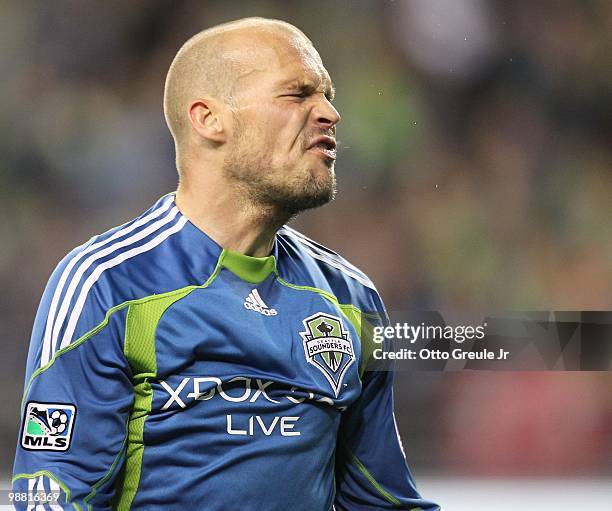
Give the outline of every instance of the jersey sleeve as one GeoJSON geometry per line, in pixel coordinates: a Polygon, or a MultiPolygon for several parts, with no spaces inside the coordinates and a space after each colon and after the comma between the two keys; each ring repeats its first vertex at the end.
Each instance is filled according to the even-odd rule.
{"type": "MultiPolygon", "coordinates": [[[[386,509],[398,509],[416,511],[438,511],[439,506],[422,498],[417,490],[415,483],[406,462],[394,415],[393,390],[393,373],[388,367],[384,370],[365,370],[362,376],[362,394],[343,414],[337,442],[336,459],[336,488],[335,511],[370,511],[386,509]]],[[[368,317],[367,321],[375,326],[389,323],[384,307],[378,297],[379,307],[379,318],[368,317]]],[[[362,327],[362,332],[371,331],[371,327],[367,328],[362,327]]]]}
{"type": "Polygon", "coordinates": [[[103,510],[110,509],[114,482],[122,466],[126,444],[127,423],[134,396],[129,367],[122,349],[126,313],[121,307],[105,311],[101,296],[109,291],[92,288],[80,304],[78,288],[74,300],[70,300],[70,281],[64,281],[66,265],[61,263],[52,276],[41,301],[30,342],[23,400],[21,404],[21,422],[14,466],[13,491],[21,496],[26,492],[36,492],[36,499],[46,499],[42,492],[60,495],[56,502],[25,502],[22,497],[14,502],[15,509],[90,509],[103,510]]]}

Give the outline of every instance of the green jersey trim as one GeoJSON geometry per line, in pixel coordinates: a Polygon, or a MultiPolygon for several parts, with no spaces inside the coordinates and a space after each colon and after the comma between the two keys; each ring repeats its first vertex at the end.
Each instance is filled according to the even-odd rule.
{"type": "Polygon", "coordinates": [[[118,497],[117,510],[129,510],[138,489],[141,474],[144,449],[144,428],[145,422],[151,411],[153,394],[150,380],[157,377],[157,366],[155,346],[155,332],[158,324],[163,314],[172,304],[191,293],[193,289],[187,288],[170,294],[155,296],[144,302],[130,305],[127,313],[124,349],[124,353],[132,369],[135,397],[132,411],[129,420],[124,479],[118,497]]]}
{"type": "Polygon", "coordinates": [[[142,459],[144,452],[144,423],[151,410],[152,398],[152,391],[150,383],[147,380],[134,387],[135,396],[133,410],[130,416],[127,436],[128,440],[126,452],[125,470],[121,488],[118,490],[116,510],[129,510],[138,488],[140,480],[142,465],[142,459]]]}
{"type": "MultiPolygon", "coordinates": [[[[124,343],[124,353],[129,362],[136,368],[142,370],[141,376],[145,378],[140,382],[135,384],[134,389],[135,394],[134,409],[128,421],[127,434],[123,445],[106,475],[93,486],[85,501],[92,500],[99,487],[111,477],[124,451],[129,455],[131,446],[133,452],[137,448],[132,446],[132,440],[142,439],[145,415],[139,414],[138,410],[151,410],[152,394],[148,380],[155,372],[157,367],[153,365],[155,359],[154,342],[152,346],[153,351],[148,354],[146,349],[137,341],[135,346],[133,342],[128,342],[127,351],[124,343]]],[[[76,340],[64,348],[57,351],[48,363],[34,371],[26,385],[21,405],[22,415],[30,389],[35,378],[49,369],[59,357],[80,346],[93,337],[108,325],[113,314],[125,308],[160,300],[163,305],[158,308],[162,311],[158,320],[166,309],[173,303],[186,296],[195,289],[202,289],[207,287],[213,282],[222,269],[220,257],[213,272],[203,284],[188,286],[157,295],[150,295],[118,304],[107,311],[103,320],[76,340]]],[[[47,471],[40,471],[30,474],[18,474],[13,477],[13,481],[22,478],[34,478],[44,474],[54,479],[66,494],[68,502],[70,498],[70,491],[55,475],[47,471]]],[[[128,324],[132,329],[142,327],[135,323],[135,314],[128,309],[128,318],[126,318],[126,343],[128,324]]],[[[157,322],[148,325],[145,320],[144,328],[138,335],[154,335],[157,322]]],[[[139,482],[142,457],[140,455],[138,467],[134,466],[131,477],[136,477],[136,467],[139,482]]],[[[73,503],[74,508],[81,511],[79,504],[73,503]]],[[[129,475],[126,461],[126,479],[129,475]]],[[[92,504],[87,504],[89,510],[92,504]]],[[[131,498],[135,497],[135,491],[131,498]]]]}
{"type": "Polygon", "coordinates": [[[277,272],[277,281],[282,285],[292,289],[313,292],[324,298],[338,308],[346,319],[353,325],[358,334],[361,346],[361,358],[359,368],[359,373],[361,377],[366,370],[366,365],[374,350],[373,335],[373,326],[370,320],[375,319],[380,320],[380,316],[377,314],[363,312],[357,307],[351,304],[341,304],[336,296],[324,290],[315,287],[299,285],[290,283],[282,279],[277,272]]]}
{"type": "Polygon", "coordinates": [[[135,399],[129,421],[124,478],[118,491],[116,509],[121,511],[130,509],[139,487],[145,446],[144,437],[145,422],[151,412],[153,396],[150,380],[157,377],[157,367],[155,343],[155,334],[159,321],[168,308],[195,290],[209,287],[221,270],[221,257],[213,273],[205,283],[200,286],[189,286],[164,294],[151,296],[144,300],[130,304],[126,321],[124,352],[133,372],[133,376],[135,399]]]}
{"type": "Polygon", "coordinates": [[[21,412],[23,415],[23,411],[31,385],[36,377],[49,369],[59,357],[73,349],[77,348],[86,341],[94,336],[107,326],[113,314],[133,304],[137,304],[146,302],[150,300],[182,293],[188,290],[190,291],[208,287],[218,275],[221,269],[220,258],[213,272],[207,280],[202,285],[192,285],[181,288],[157,295],[149,295],[136,299],[126,301],[116,305],[109,309],[102,321],[66,347],[57,351],[48,363],[34,371],[26,385],[21,404],[21,412]]]}
{"type": "MultiPolygon", "coordinates": [[[[343,447],[348,454],[353,465],[359,470],[378,493],[388,502],[396,506],[401,505],[401,502],[395,497],[385,490],[376,480],[359,459],[349,448],[346,442],[339,436],[343,447]]],[[[421,508],[415,508],[410,511],[417,511],[421,508]]]]}
{"type": "Polygon", "coordinates": [[[396,505],[400,505],[401,503],[398,499],[393,496],[383,488],[366,468],[356,455],[349,451],[351,457],[351,461],[355,466],[365,477],[370,483],[380,494],[383,498],[392,504],[396,505]]]}
{"type": "Polygon", "coordinates": [[[276,259],[274,256],[260,257],[254,257],[231,251],[224,249],[221,254],[219,260],[222,266],[229,270],[241,279],[247,282],[254,284],[260,283],[264,280],[271,274],[276,271],[276,259]]]}
{"type": "Polygon", "coordinates": [[[83,499],[83,503],[87,506],[88,511],[93,511],[93,505],[89,503],[95,496],[99,488],[111,477],[115,470],[121,458],[125,451],[127,445],[129,420],[126,424],[126,435],[123,442],[121,447],[109,469],[105,475],[93,486],[89,494],[83,499]]]}
{"type": "Polygon", "coordinates": [[[21,404],[22,414],[27,397],[31,386],[35,378],[49,369],[59,357],[83,344],[86,341],[94,336],[107,326],[112,315],[116,312],[121,310],[129,305],[132,301],[127,301],[113,307],[107,311],[104,319],[97,325],[70,344],[64,348],[57,351],[55,353],[48,363],[34,371],[29,380],[26,386],[21,404]]]}

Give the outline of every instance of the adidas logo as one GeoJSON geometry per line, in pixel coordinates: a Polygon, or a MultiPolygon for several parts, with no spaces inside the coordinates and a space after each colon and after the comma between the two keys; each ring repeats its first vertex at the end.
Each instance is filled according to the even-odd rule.
{"type": "Polygon", "coordinates": [[[247,309],[255,311],[265,316],[274,316],[278,314],[276,309],[268,307],[264,302],[258,293],[257,289],[253,289],[249,294],[246,299],[243,306],[247,309]]]}

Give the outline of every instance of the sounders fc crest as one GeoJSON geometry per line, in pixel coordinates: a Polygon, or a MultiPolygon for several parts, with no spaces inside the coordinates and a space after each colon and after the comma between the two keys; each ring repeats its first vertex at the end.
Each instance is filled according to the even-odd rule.
{"type": "Polygon", "coordinates": [[[343,327],[342,321],[338,317],[319,312],[303,320],[305,331],[300,332],[303,342],[307,361],[317,367],[327,379],[337,397],[339,393],[345,373],[356,358],[354,352],[352,342],[347,332],[343,327]]]}

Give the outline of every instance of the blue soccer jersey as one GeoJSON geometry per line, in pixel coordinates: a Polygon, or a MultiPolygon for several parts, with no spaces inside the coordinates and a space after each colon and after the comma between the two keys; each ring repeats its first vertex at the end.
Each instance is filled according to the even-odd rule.
{"type": "Polygon", "coordinates": [[[432,510],[440,509],[419,496],[404,459],[393,414],[392,372],[369,372],[365,366],[372,348],[366,332],[387,318],[383,305],[368,277],[336,254],[286,226],[277,233],[272,256],[257,259],[223,249],[180,214],[171,193],[138,218],[92,239],[66,256],[50,278],[35,321],[29,353],[13,485],[14,491],[53,491],[60,495],[59,503],[34,509],[281,511],[377,510],[381,509],[432,510]]]}

